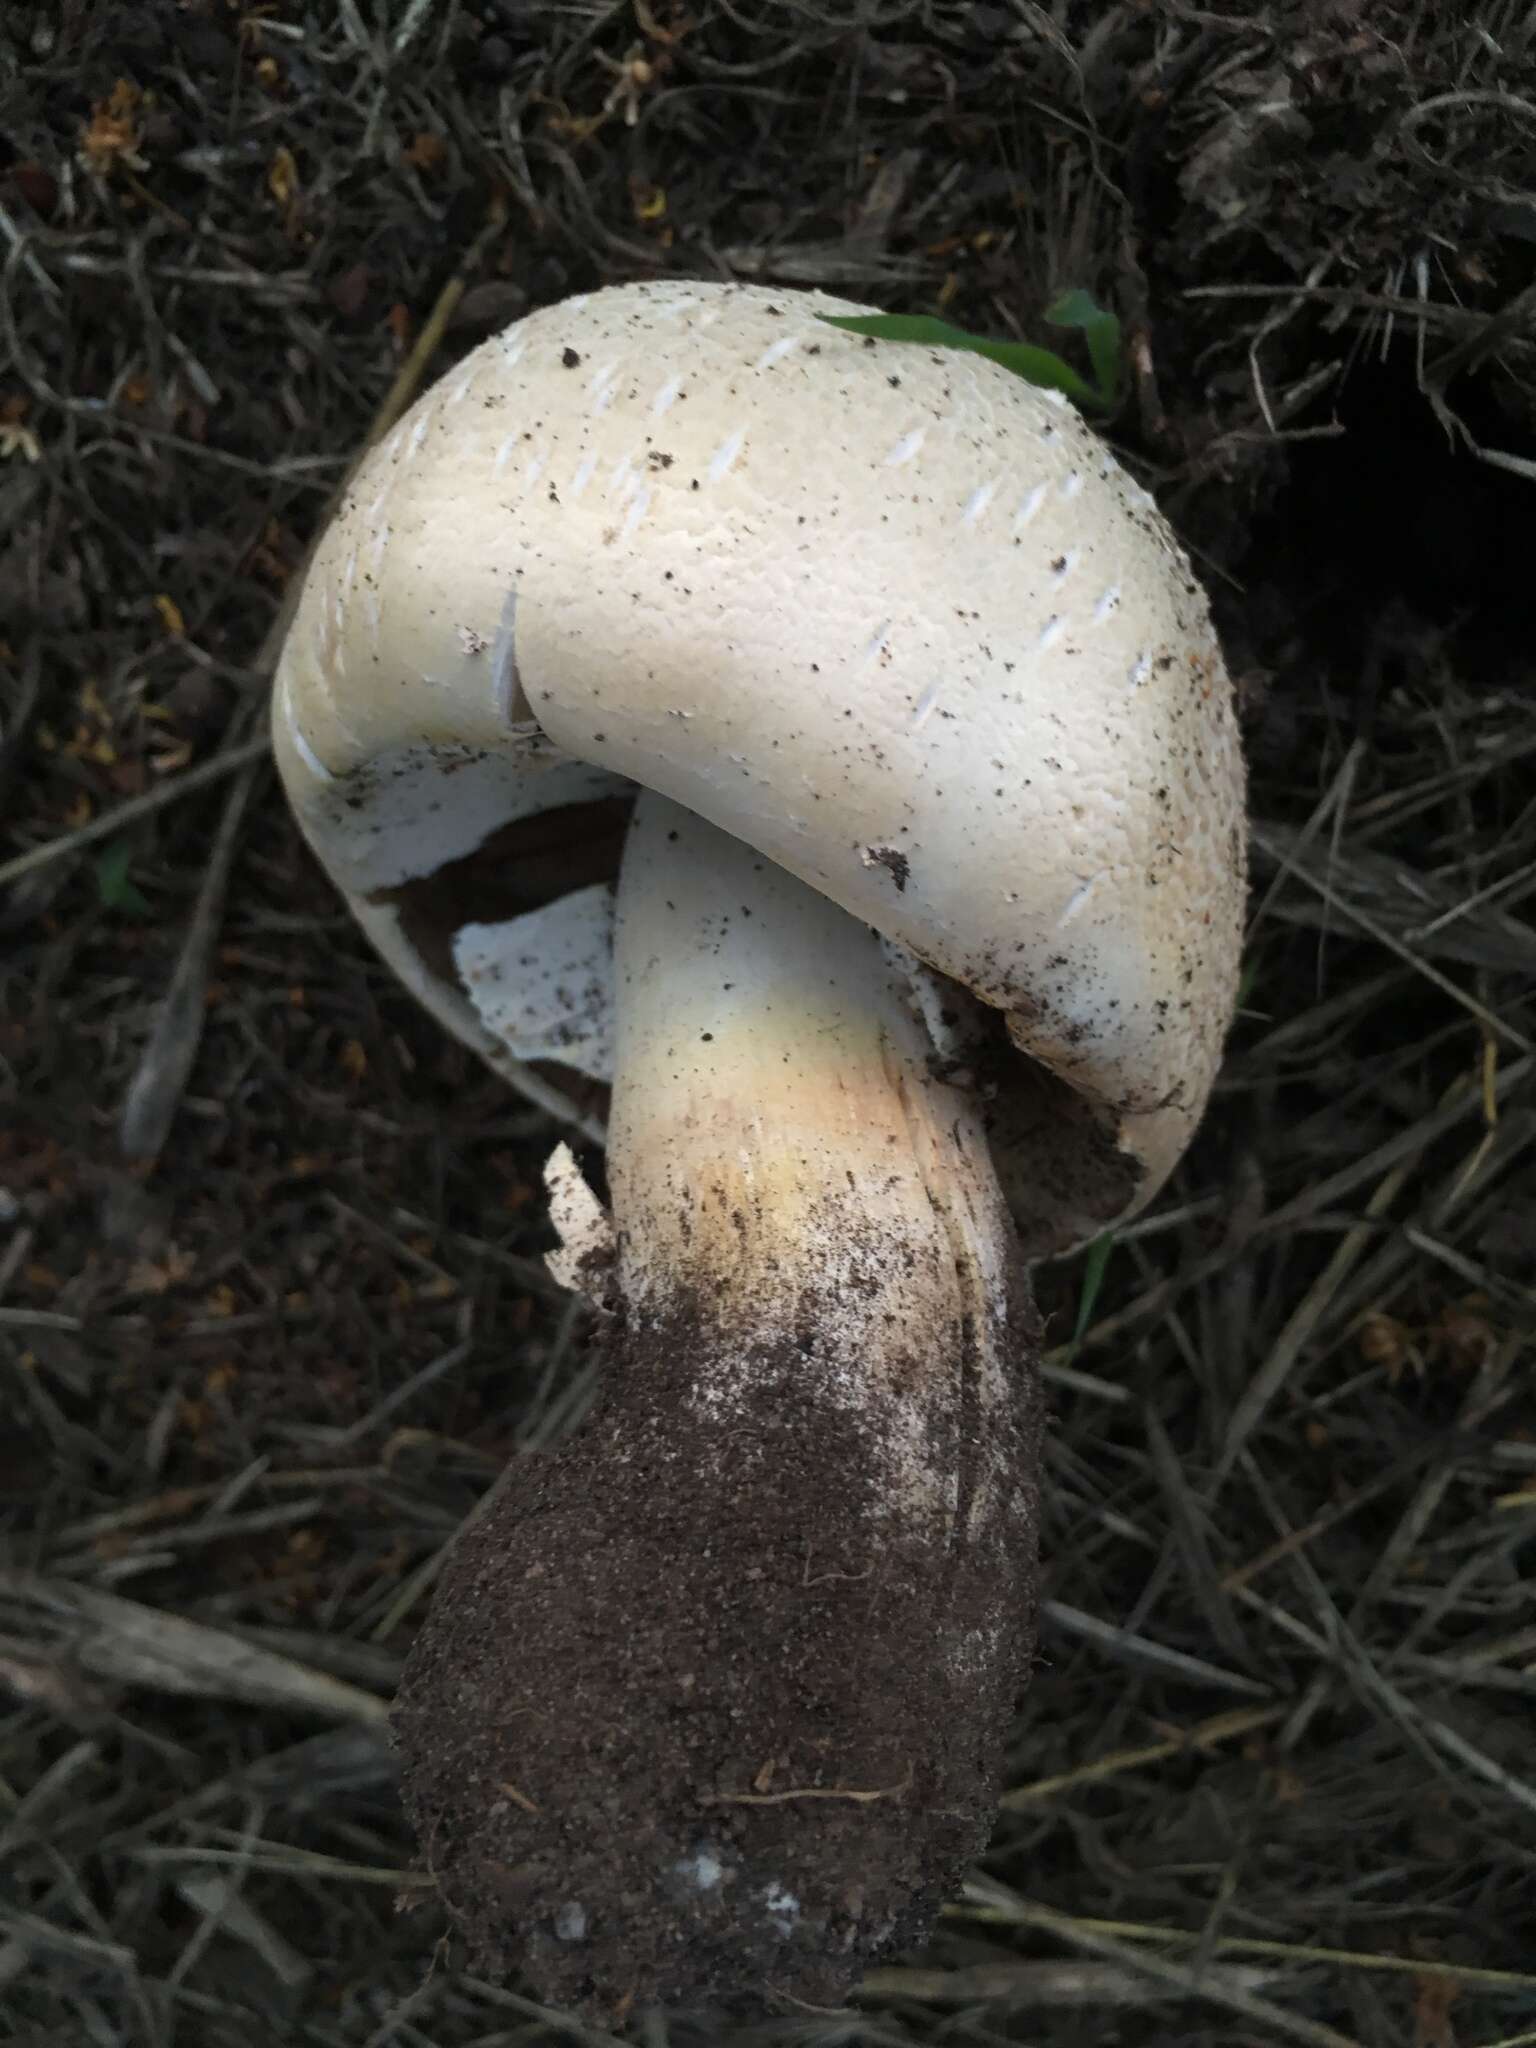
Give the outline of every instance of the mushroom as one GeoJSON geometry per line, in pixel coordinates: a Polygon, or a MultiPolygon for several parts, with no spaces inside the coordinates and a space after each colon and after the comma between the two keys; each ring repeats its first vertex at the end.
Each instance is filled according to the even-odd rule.
{"type": "Polygon", "coordinates": [[[524,1971],[543,1996],[613,2015],[641,1999],[838,1998],[875,1954],[918,1939],[988,1837],[1009,1721],[1034,1645],[1040,1407],[1029,1263],[1080,1243],[1146,1204],[1178,1160],[1204,1110],[1235,1001],[1244,879],[1243,776],[1230,689],[1203,595],[1157,510],[1066,403],[973,354],[867,342],[818,317],[864,310],[815,293],[675,282],[614,287],[540,310],[486,344],[418,404],[366,463],[312,561],[274,690],[276,758],[302,829],[385,958],[444,1025],[589,1139],[606,1135],[606,1207],[562,1143],[547,1169],[558,1276],[593,1300],[606,1366],[595,1412],[559,1449],[522,1459],[451,1557],[394,1711],[407,1803],[429,1868],[478,1968],[524,1971]]]}

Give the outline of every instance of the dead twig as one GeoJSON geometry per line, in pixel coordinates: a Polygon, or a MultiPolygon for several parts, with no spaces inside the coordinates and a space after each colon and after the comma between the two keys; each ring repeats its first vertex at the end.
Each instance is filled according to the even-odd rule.
{"type": "Polygon", "coordinates": [[[898,1797],[910,1789],[912,1782],[911,1768],[897,1784],[882,1788],[864,1789],[841,1787],[794,1787],[775,1792],[735,1793],[704,1795],[702,1803],[714,1805],[774,1806],[808,1800],[867,1804],[898,1797]]]}

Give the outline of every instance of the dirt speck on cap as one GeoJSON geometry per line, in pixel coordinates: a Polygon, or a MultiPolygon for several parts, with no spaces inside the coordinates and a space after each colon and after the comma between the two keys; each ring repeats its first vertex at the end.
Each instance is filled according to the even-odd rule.
{"type": "MultiPolygon", "coordinates": [[[[872,1958],[920,1939],[989,1837],[1007,1727],[1033,1651],[1037,1588],[1038,1326],[1021,1271],[1010,1311],[1016,1398],[990,1419],[962,1401],[955,1448],[957,1476],[982,1464],[1007,1474],[991,1516],[892,1513],[863,1417],[831,1400],[800,1345],[752,1361],[752,1408],[700,1399],[703,1317],[685,1307],[612,1336],[604,1394],[589,1421],[557,1451],[530,1456],[456,1552],[410,1660],[394,1712],[407,1808],[474,1967],[497,1977],[520,1971],[547,2001],[612,2018],[647,2000],[749,2013],[786,1998],[824,2004],[844,1998],[872,1958]]],[[[966,1333],[957,1323],[952,1354],[933,1360],[936,1374],[962,1373],[966,1333]]]]}

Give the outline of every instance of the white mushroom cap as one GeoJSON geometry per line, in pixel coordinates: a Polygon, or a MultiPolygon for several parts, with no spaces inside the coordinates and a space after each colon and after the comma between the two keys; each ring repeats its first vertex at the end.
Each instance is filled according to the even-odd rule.
{"type": "Polygon", "coordinates": [[[412,986],[435,980],[437,1012],[490,1057],[547,1057],[602,1075],[606,926],[589,871],[529,902],[516,897],[516,845],[497,856],[513,895],[503,913],[458,908],[458,867],[510,823],[567,809],[572,831],[635,782],[658,790],[751,845],[936,970],[962,1016],[970,994],[1002,1015],[1020,1059],[996,1080],[994,1142],[1034,1256],[1088,1237],[1149,1200],[1183,1150],[1206,1104],[1235,1000],[1244,889],[1243,774],[1230,689],[1202,592],[1154,505],[1067,403],[974,354],[863,341],[816,317],[865,310],[822,295],[735,285],[662,283],[618,287],[542,309],[483,346],[422,400],[368,460],[315,556],[277,678],[277,760],[312,845],[412,986]],[[519,1003],[518,963],[531,957],[529,914],[541,916],[585,1023],[551,1034],[547,995],[519,1003]],[[411,891],[449,870],[448,915],[474,927],[428,962],[411,891]]]}

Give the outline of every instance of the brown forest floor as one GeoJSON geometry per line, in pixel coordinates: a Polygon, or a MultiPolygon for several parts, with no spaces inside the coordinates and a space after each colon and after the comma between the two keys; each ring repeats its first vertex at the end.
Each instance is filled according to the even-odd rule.
{"type": "MultiPolygon", "coordinates": [[[[1082,284],[1123,312],[1136,375],[1111,438],[1167,506],[1209,577],[1242,692],[1253,781],[1254,896],[1245,1005],[1213,1114],[1173,1188],[1093,1278],[1081,1259],[1040,1276],[1052,1334],[1045,1661],[1023,1706],[995,1845],[928,1952],[878,1973],[851,2014],[775,2016],[739,2041],[1396,2044],[1457,2048],[1536,2039],[1536,1089],[1536,609],[1535,26],[1527,6],[1029,4],[1029,0],[183,0],[6,0],[0,25],[0,932],[0,1493],[9,1527],[0,1598],[0,2038],[35,2043],[503,2044],[610,2039],[460,1973],[394,1802],[384,1708],[449,1538],[504,1460],[562,1430],[591,1392],[579,1320],[543,1278],[538,1170],[553,1131],[444,1040],[373,960],[297,840],[259,751],[263,639],[328,496],[456,265],[476,254],[430,375],[520,310],[599,281],[672,272],[811,283],[1033,339],[1053,293],[1082,284]]],[[[690,2020],[649,2015],[630,2030],[645,2044],[719,2039],[690,2020]]]]}

